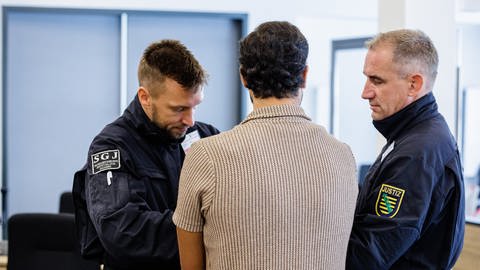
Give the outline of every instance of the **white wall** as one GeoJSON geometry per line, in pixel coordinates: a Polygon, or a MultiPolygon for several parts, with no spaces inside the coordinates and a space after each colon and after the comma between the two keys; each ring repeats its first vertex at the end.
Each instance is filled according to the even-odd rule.
{"type": "Polygon", "coordinates": [[[242,12],[249,13],[252,28],[260,22],[268,20],[286,20],[293,21],[295,18],[303,16],[333,16],[351,18],[351,17],[362,18],[376,18],[376,6],[377,0],[366,0],[362,1],[348,0],[316,0],[279,1],[269,0],[258,1],[252,0],[234,1],[212,0],[207,1],[187,0],[88,0],[1,0],[0,4],[5,5],[16,5],[20,6],[27,5],[57,7],[79,7],[127,9],[148,9],[178,11],[211,12],[242,12]]]}
{"type": "Polygon", "coordinates": [[[480,55],[479,51],[480,45],[480,24],[476,25],[465,25],[460,28],[461,41],[458,48],[462,51],[459,57],[461,72],[461,88],[470,87],[480,87],[479,71],[480,55]]]}
{"type": "Polygon", "coordinates": [[[453,134],[456,134],[456,106],[455,102],[456,98],[456,76],[457,54],[457,41],[455,15],[456,11],[455,0],[424,0],[420,1],[412,0],[397,0],[393,1],[379,1],[379,31],[386,31],[394,29],[403,28],[419,29],[426,33],[432,40],[439,54],[439,60],[438,75],[434,87],[433,92],[437,100],[439,110],[445,118],[453,134]]]}

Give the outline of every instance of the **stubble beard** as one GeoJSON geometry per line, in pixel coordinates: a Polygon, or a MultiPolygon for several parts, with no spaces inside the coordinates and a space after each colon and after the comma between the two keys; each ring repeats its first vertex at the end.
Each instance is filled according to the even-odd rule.
{"type": "Polygon", "coordinates": [[[170,127],[161,123],[157,118],[157,110],[156,106],[152,106],[152,120],[151,120],[156,126],[162,130],[164,134],[168,135],[170,139],[178,140],[179,139],[183,138],[186,134],[186,129],[184,132],[178,133],[180,132],[175,132],[175,129],[184,128],[185,126],[180,127],[175,125],[170,127]]]}

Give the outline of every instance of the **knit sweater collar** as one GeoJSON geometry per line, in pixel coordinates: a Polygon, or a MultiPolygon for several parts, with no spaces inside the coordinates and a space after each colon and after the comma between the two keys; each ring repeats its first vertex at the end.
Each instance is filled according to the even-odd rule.
{"type": "Polygon", "coordinates": [[[274,118],[289,117],[302,118],[311,122],[311,118],[307,116],[302,108],[297,105],[285,104],[283,105],[276,105],[263,107],[255,109],[243,120],[241,124],[243,124],[253,120],[261,119],[274,118]]]}

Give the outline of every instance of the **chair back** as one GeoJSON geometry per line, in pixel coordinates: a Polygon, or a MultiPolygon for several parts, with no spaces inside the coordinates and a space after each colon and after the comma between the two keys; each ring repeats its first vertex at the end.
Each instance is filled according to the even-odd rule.
{"type": "Polygon", "coordinates": [[[63,192],[60,197],[59,209],[59,213],[67,213],[74,214],[74,208],[72,192],[68,191],[64,192],[63,192]]]}
{"type": "Polygon", "coordinates": [[[67,269],[72,270],[100,270],[98,262],[88,261],[82,258],[79,252],[79,245],[76,237],[75,230],[74,215],[70,214],[36,213],[24,213],[11,216],[8,221],[8,270],[63,270],[67,269]]]}
{"type": "Polygon", "coordinates": [[[372,164],[361,164],[358,173],[358,182],[360,187],[363,186],[364,181],[369,169],[370,169],[371,165],[372,164]]]}

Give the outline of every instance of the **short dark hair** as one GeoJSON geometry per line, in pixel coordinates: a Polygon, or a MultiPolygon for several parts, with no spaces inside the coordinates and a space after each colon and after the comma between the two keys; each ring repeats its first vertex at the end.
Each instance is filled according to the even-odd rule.
{"type": "Polygon", "coordinates": [[[246,87],[251,90],[256,98],[263,98],[272,97],[281,98],[297,96],[299,88],[304,84],[303,73],[306,67],[306,61],[309,49],[307,40],[297,27],[287,22],[273,21],[261,24],[251,33],[240,42],[240,72],[246,83],[246,87]]]}
{"type": "Polygon", "coordinates": [[[159,82],[163,82],[167,77],[174,80],[187,90],[197,91],[198,87],[206,83],[206,73],[190,51],[180,42],[176,40],[162,40],[153,43],[146,48],[141,58],[138,69],[138,77],[140,86],[148,87],[150,85],[159,82]]]}

